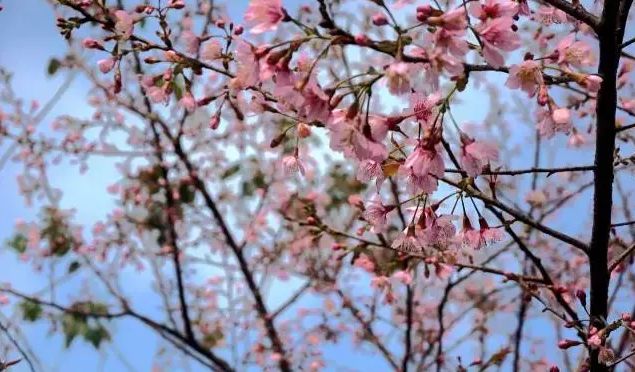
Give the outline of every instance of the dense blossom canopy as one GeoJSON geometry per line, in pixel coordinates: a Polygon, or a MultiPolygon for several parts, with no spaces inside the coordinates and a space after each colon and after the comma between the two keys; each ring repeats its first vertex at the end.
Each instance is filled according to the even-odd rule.
{"type": "Polygon", "coordinates": [[[156,356],[155,370],[173,370],[178,363],[216,371],[369,369],[341,356],[352,351],[370,354],[377,370],[416,371],[485,371],[499,367],[513,371],[633,369],[633,350],[635,218],[632,214],[635,116],[629,12],[633,0],[306,0],[250,0],[241,5],[241,17],[231,15],[240,2],[165,0],[161,1],[53,0],[59,30],[70,46],[50,60],[48,73],[90,82],[85,103],[93,114],[84,118],[71,111],[46,123],[46,114],[62,93],[46,104],[28,103],[13,92],[9,66],[4,66],[0,101],[0,165],[9,159],[22,166],[17,182],[26,203],[41,212],[38,220],[19,220],[6,246],[18,254],[24,269],[46,274],[42,291],[29,291],[11,282],[0,285],[0,296],[1,328],[9,343],[8,353],[33,370],[47,370],[38,361],[39,351],[25,347],[17,329],[27,322],[50,322],[52,330],[63,333],[68,346],[78,338],[106,351],[114,341],[116,323],[131,318],[155,332],[162,345],[156,356]],[[58,168],[79,166],[78,178],[104,155],[117,175],[109,185],[94,187],[95,196],[110,194],[114,207],[92,226],[74,217],[76,211],[92,205],[69,205],[67,196],[49,178],[58,168]],[[137,298],[129,286],[132,277],[152,289],[152,301],[137,298]]]}

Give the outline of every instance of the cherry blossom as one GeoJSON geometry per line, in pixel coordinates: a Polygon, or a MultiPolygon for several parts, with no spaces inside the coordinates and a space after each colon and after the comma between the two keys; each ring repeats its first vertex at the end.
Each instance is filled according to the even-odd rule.
{"type": "Polygon", "coordinates": [[[281,0],[250,0],[249,5],[244,15],[247,25],[250,26],[251,32],[257,34],[275,30],[278,26],[278,24],[284,20],[286,14],[282,6],[281,0]]]}
{"type": "Polygon", "coordinates": [[[509,17],[501,17],[482,23],[476,27],[483,43],[483,56],[488,63],[495,67],[501,67],[504,63],[504,58],[499,50],[510,52],[519,48],[521,44],[519,35],[512,30],[513,23],[513,19],[509,17]]]}

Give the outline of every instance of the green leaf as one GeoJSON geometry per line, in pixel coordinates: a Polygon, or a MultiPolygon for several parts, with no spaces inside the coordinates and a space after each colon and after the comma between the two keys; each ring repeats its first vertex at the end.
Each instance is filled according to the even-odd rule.
{"type": "Polygon", "coordinates": [[[41,305],[36,302],[29,300],[25,300],[19,305],[21,309],[23,315],[23,319],[30,322],[34,322],[38,320],[41,316],[43,311],[41,305]]]}
{"type": "Polygon", "coordinates": [[[76,271],[80,267],[80,263],[78,261],[74,261],[72,262],[71,262],[68,268],[68,273],[72,273],[76,271]]]}
{"type": "Polygon", "coordinates": [[[52,76],[53,75],[58,71],[61,66],[61,62],[57,59],[56,58],[52,58],[49,62],[47,69],[47,71],[48,75],[52,76]]]}
{"type": "Polygon", "coordinates": [[[195,197],[195,187],[188,183],[183,182],[179,185],[179,189],[180,199],[183,203],[188,204],[192,203],[194,201],[195,197]]]}
{"type": "Polygon", "coordinates": [[[222,332],[220,329],[216,329],[211,333],[205,335],[202,342],[205,347],[209,349],[213,348],[218,345],[219,342],[223,340],[224,337],[222,332]]]}
{"type": "Polygon", "coordinates": [[[8,243],[9,246],[19,253],[23,253],[26,251],[27,245],[27,239],[24,235],[20,234],[16,234],[8,243]]]}
{"type": "Polygon", "coordinates": [[[93,345],[97,350],[100,345],[103,341],[110,341],[110,334],[106,328],[101,325],[96,325],[98,326],[88,328],[84,331],[83,335],[85,340],[93,345]]]}
{"type": "Polygon", "coordinates": [[[221,179],[226,179],[234,175],[239,172],[240,168],[240,164],[237,164],[233,166],[224,171],[221,175],[221,179]]]}
{"type": "Polygon", "coordinates": [[[73,315],[65,315],[62,319],[62,330],[65,336],[65,344],[66,348],[70,347],[74,339],[79,335],[85,333],[88,326],[85,318],[79,318],[73,315]]]}

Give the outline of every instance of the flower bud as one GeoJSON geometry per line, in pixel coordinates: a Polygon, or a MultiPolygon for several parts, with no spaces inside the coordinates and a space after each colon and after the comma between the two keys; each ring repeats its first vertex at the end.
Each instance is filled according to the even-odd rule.
{"type": "Polygon", "coordinates": [[[102,59],[97,62],[99,70],[103,73],[107,73],[111,71],[113,68],[115,64],[115,59],[111,57],[111,58],[102,59]]]}
{"type": "Polygon", "coordinates": [[[372,16],[372,21],[373,25],[378,26],[383,26],[388,24],[388,20],[384,14],[382,13],[376,13],[376,14],[372,16]]]}
{"type": "Polygon", "coordinates": [[[103,48],[102,44],[98,41],[94,39],[90,38],[85,38],[84,40],[83,38],[82,45],[83,47],[89,49],[96,49],[103,50],[103,48]]]}
{"type": "Polygon", "coordinates": [[[567,349],[574,346],[580,345],[582,343],[579,341],[572,340],[566,339],[565,339],[558,342],[558,347],[563,350],[567,349]]]}
{"type": "Polygon", "coordinates": [[[311,134],[311,130],[310,126],[305,123],[301,122],[298,125],[297,129],[297,133],[300,138],[305,138],[310,136],[311,134]]]}
{"type": "Polygon", "coordinates": [[[181,9],[185,7],[185,4],[183,0],[171,0],[168,6],[170,8],[177,9],[181,9]]]}
{"type": "Polygon", "coordinates": [[[358,45],[363,46],[367,45],[370,43],[370,39],[364,34],[358,34],[354,36],[355,43],[358,45]]]}
{"type": "Polygon", "coordinates": [[[575,293],[576,296],[582,305],[582,306],[586,307],[587,298],[586,293],[585,291],[581,289],[577,289],[575,293]]]}
{"type": "Polygon", "coordinates": [[[548,90],[546,86],[545,85],[541,85],[537,96],[537,101],[540,106],[544,106],[548,103],[549,99],[548,90]]]}
{"type": "Polygon", "coordinates": [[[215,130],[219,127],[220,123],[220,115],[216,114],[212,116],[212,117],[210,120],[209,127],[210,129],[215,130]]]}
{"type": "Polygon", "coordinates": [[[286,132],[283,132],[271,140],[270,144],[270,148],[275,148],[280,145],[285,138],[286,134],[286,132]]]}
{"type": "Polygon", "coordinates": [[[337,242],[332,244],[332,250],[337,251],[342,249],[346,246],[342,245],[344,244],[338,243],[337,242]]]}
{"type": "Polygon", "coordinates": [[[631,315],[632,314],[626,313],[622,313],[621,316],[622,321],[626,322],[630,322],[632,318],[631,315]]]}

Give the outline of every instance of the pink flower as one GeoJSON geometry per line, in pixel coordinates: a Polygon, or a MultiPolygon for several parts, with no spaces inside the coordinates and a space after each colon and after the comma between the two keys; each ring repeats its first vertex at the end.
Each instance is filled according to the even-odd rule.
{"type": "Polygon", "coordinates": [[[441,94],[437,92],[427,96],[421,93],[413,93],[410,98],[410,114],[415,116],[418,121],[423,124],[428,124],[434,113],[434,110],[441,98],[441,94]]]}
{"type": "Polygon", "coordinates": [[[451,10],[444,13],[439,17],[431,17],[427,19],[427,23],[434,26],[439,26],[446,30],[461,33],[466,30],[467,26],[467,22],[465,10],[462,6],[451,10]]]}
{"type": "Polygon", "coordinates": [[[544,191],[538,190],[533,190],[529,192],[526,194],[525,199],[531,206],[539,207],[544,205],[547,201],[547,196],[544,191]]]}
{"type": "Polygon", "coordinates": [[[370,201],[365,207],[363,214],[364,219],[373,225],[373,232],[378,232],[383,230],[387,223],[387,214],[394,209],[394,206],[384,206],[379,196],[370,201]]]}
{"type": "Polygon", "coordinates": [[[409,92],[410,88],[409,64],[404,62],[395,62],[388,66],[385,73],[385,77],[387,81],[388,88],[391,94],[398,95],[404,94],[409,92]]]}
{"type": "Polygon", "coordinates": [[[392,248],[403,252],[412,253],[420,253],[424,250],[417,238],[415,232],[415,226],[408,226],[402,234],[401,234],[393,241],[392,248]]]}
{"type": "Polygon", "coordinates": [[[452,54],[442,52],[440,49],[435,49],[429,55],[429,66],[427,79],[435,90],[438,86],[438,76],[445,70],[451,76],[457,76],[462,74],[464,70],[464,66],[461,60],[457,58],[452,54]]]}
{"type": "Polygon", "coordinates": [[[230,85],[236,89],[243,89],[257,84],[259,80],[260,66],[259,58],[257,58],[251,45],[243,41],[239,41],[235,53],[235,58],[238,65],[235,78],[231,81],[230,85]]]}
{"type": "Polygon", "coordinates": [[[576,67],[581,67],[593,65],[593,56],[591,48],[588,44],[582,41],[575,41],[575,34],[570,34],[560,41],[557,46],[558,57],[557,62],[562,65],[570,65],[576,67]]]}
{"type": "Polygon", "coordinates": [[[577,132],[574,127],[572,133],[570,136],[568,142],[568,146],[576,148],[578,147],[582,147],[587,142],[584,136],[578,132],[577,132]]]}
{"type": "Polygon", "coordinates": [[[299,159],[297,155],[289,155],[282,158],[282,163],[285,174],[290,175],[298,173],[298,172],[303,175],[305,174],[305,169],[302,163],[299,159]]]}
{"type": "Polygon", "coordinates": [[[383,161],[387,156],[387,150],[384,144],[376,142],[370,137],[370,133],[365,134],[363,131],[364,122],[359,115],[349,118],[349,110],[335,110],[327,126],[329,130],[330,140],[330,147],[334,150],[343,152],[346,157],[362,160],[370,159],[379,162],[383,161]]]}
{"type": "Polygon", "coordinates": [[[504,17],[513,17],[518,13],[519,7],[517,3],[509,0],[486,0],[483,3],[479,2],[471,2],[469,9],[471,14],[476,17],[484,21],[489,18],[494,19],[504,17]]]}
{"type": "Polygon", "coordinates": [[[400,270],[393,273],[392,278],[396,279],[397,280],[403,284],[408,285],[412,283],[412,276],[409,272],[401,270],[400,270]]]}
{"type": "Polygon", "coordinates": [[[371,134],[372,139],[378,142],[382,141],[386,138],[387,134],[391,127],[393,118],[390,118],[376,115],[372,115],[368,118],[371,134]]]}
{"type": "Polygon", "coordinates": [[[449,31],[443,28],[438,28],[432,35],[432,41],[435,43],[436,47],[435,51],[437,51],[444,55],[448,53],[456,57],[462,57],[469,51],[469,47],[467,42],[462,34],[457,34],[457,32],[449,31]]]}
{"type": "Polygon", "coordinates": [[[424,215],[426,218],[423,220],[420,219],[419,226],[424,227],[424,230],[420,230],[419,239],[426,246],[434,247],[440,250],[446,250],[455,244],[456,227],[453,222],[456,217],[452,215],[447,215],[437,216],[432,210],[432,208],[427,208],[424,215]]]}
{"type": "Polygon", "coordinates": [[[206,60],[210,61],[215,60],[221,57],[222,53],[222,48],[218,40],[211,40],[206,42],[203,46],[201,53],[201,57],[206,60]]]}
{"type": "Polygon", "coordinates": [[[421,143],[415,147],[415,148],[407,158],[402,166],[403,168],[411,170],[416,176],[425,176],[432,175],[439,178],[442,177],[445,171],[443,159],[438,149],[433,146],[425,146],[421,143]]]}
{"type": "Polygon", "coordinates": [[[415,193],[420,191],[426,193],[431,193],[436,190],[438,183],[438,178],[442,177],[445,171],[443,159],[438,149],[433,146],[425,146],[418,144],[411,154],[407,157],[403,165],[399,168],[399,173],[406,178],[406,182],[411,192],[415,193]]]}
{"type": "Polygon", "coordinates": [[[107,73],[111,71],[114,67],[116,61],[114,58],[110,57],[111,58],[102,59],[97,62],[99,70],[103,73],[107,73]]]}
{"type": "Polygon", "coordinates": [[[408,187],[408,191],[412,194],[420,193],[421,192],[431,194],[437,189],[438,183],[437,179],[428,175],[423,176],[419,176],[414,173],[411,169],[406,169],[402,167],[398,170],[400,174],[405,177],[405,181],[408,187]]]}
{"type": "Polygon", "coordinates": [[[587,342],[588,346],[592,349],[596,349],[602,346],[602,340],[600,336],[600,332],[597,332],[588,338],[587,342]]]}
{"type": "Polygon", "coordinates": [[[567,133],[571,130],[570,115],[568,109],[559,109],[553,110],[553,113],[548,110],[541,109],[537,113],[538,123],[537,128],[540,135],[550,139],[558,132],[567,133]]]}
{"type": "Polygon", "coordinates": [[[586,76],[583,81],[582,85],[586,88],[589,93],[596,93],[600,90],[601,84],[603,80],[600,76],[596,75],[586,75],[586,76]]]}
{"type": "Polygon", "coordinates": [[[318,121],[324,123],[328,121],[330,113],[329,100],[330,98],[315,81],[310,80],[301,92],[303,100],[300,110],[307,122],[318,121]]]}
{"type": "Polygon", "coordinates": [[[197,53],[200,45],[200,39],[193,32],[189,30],[185,30],[182,34],[182,37],[185,45],[185,49],[188,53],[195,54],[197,53]]]}
{"type": "Polygon", "coordinates": [[[540,6],[536,12],[538,21],[545,25],[558,24],[567,22],[567,18],[566,13],[554,7],[548,6],[540,6]]]}
{"type": "Polygon", "coordinates": [[[459,235],[460,235],[463,243],[466,247],[477,250],[483,247],[485,247],[502,240],[504,236],[502,228],[490,228],[484,218],[480,216],[479,221],[480,228],[478,231],[473,228],[468,217],[464,215],[463,222],[463,227],[459,235]]]}
{"type": "Polygon", "coordinates": [[[251,0],[247,9],[244,17],[248,26],[252,27],[251,32],[257,34],[269,31],[273,31],[277,28],[278,24],[282,22],[286,15],[282,7],[281,0],[251,0]]]}
{"type": "Polygon", "coordinates": [[[487,245],[493,244],[502,240],[504,236],[503,229],[501,228],[490,228],[486,220],[482,217],[480,217],[479,220],[480,229],[479,233],[483,242],[487,245]]]}
{"type": "Polygon", "coordinates": [[[554,110],[553,109],[552,117],[554,122],[558,125],[565,125],[569,123],[570,121],[570,112],[568,109],[564,108],[558,108],[554,110]]]}
{"type": "Polygon", "coordinates": [[[538,62],[531,60],[526,60],[519,64],[511,66],[508,78],[506,82],[506,86],[512,89],[520,89],[528,93],[531,98],[536,94],[538,87],[544,84],[541,67],[538,62]]]}
{"type": "Polygon", "coordinates": [[[608,347],[600,347],[598,358],[601,364],[608,365],[615,361],[615,355],[613,351],[613,350],[608,347]]]}
{"type": "Polygon", "coordinates": [[[491,161],[498,161],[498,150],[493,144],[478,142],[468,139],[463,141],[462,140],[461,157],[461,165],[470,177],[475,177],[482,173],[482,168],[491,161]]]}
{"type": "Polygon", "coordinates": [[[375,268],[375,264],[373,262],[366,254],[363,253],[359,255],[359,256],[354,262],[354,266],[362,269],[370,273],[374,273],[375,268]]]}
{"type": "Polygon", "coordinates": [[[476,230],[472,227],[471,223],[468,217],[464,215],[463,222],[463,226],[459,234],[461,240],[463,245],[467,248],[477,250],[481,248],[485,243],[482,239],[480,232],[476,230]]]}
{"type": "Polygon", "coordinates": [[[134,18],[130,14],[123,10],[117,10],[115,13],[116,22],[115,25],[115,29],[117,32],[124,40],[129,39],[132,34],[134,25],[134,18]]]}
{"type": "Polygon", "coordinates": [[[149,99],[154,103],[166,103],[168,99],[168,98],[165,92],[162,88],[156,86],[152,86],[148,88],[147,87],[146,93],[149,99]]]}
{"type": "Polygon", "coordinates": [[[360,162],[358,167],[357,178],[360,182],[367,183],[373,179],[376,179],[376,186],[378,190],[385,179],[381,163],[375,161],[373,160],[367,159],[360,162]]]}
{"type": "Polygon", "coordinates": [[[513,19],[509,17],[503,17],[487,21],[477,26],[476,30],[479,32],[483,46],[483,56],[488,63],[494,67],[501,67],[504,63],[504,59],[498,50],[509,51],[513,51],[520,47],[520,39],[517,33],[512,30],[513,19]]]}

